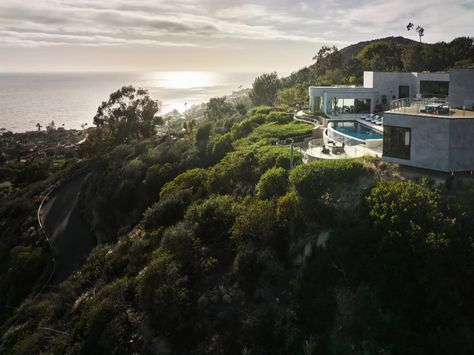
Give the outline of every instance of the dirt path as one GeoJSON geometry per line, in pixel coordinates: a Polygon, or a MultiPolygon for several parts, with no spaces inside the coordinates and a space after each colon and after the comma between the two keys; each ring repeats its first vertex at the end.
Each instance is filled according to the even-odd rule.
{"type": "Polygon", "coordinates": [[[72,273],[76,266],[82,262],[96,244],[96,241],[87,224],[83,219],[79,212],[77,204],[80,191],[82,186],[89,174],[83,174],[68,182],[61,186],[51,197],[44,207],[43,212],[43,220],[44,226],[57,253],[56,260],[56,271],[51,284],[57,284],[63,281],[72,273]]]}

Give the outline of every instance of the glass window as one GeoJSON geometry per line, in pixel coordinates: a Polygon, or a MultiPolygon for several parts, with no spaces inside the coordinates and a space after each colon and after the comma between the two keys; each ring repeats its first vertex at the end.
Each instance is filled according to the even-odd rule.
{"type": "Polygon", "coordinates": [[[355,99],[354,112],[357,113],[370,113],[371,104],[371,100],[369,99],[355,99]]]}
{"type": "Polygon", "coordinates": [[[437,81],[431,81],[421,80],[420,83],[420,89],[422,96],[426,98],[437,97],[447,97],[449,93],[449,82],[437,81]]]}
{"type": "Polygon", "coordinates": [[[383,150],[383,154],[384,156],[408,160],[410,160],[411,136],[411,130],[410,128],[390,126],[384,125],[383,150]]]}
{"type": "Polygon", "coordinates": [[[399,99],[408,98],[410,97],[410,93],[409,86],[399,86],[399,99]]]}

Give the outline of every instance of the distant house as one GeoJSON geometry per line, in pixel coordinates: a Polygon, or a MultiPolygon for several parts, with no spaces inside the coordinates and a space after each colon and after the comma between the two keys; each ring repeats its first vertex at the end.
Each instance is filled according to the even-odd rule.
{"type": "Polygon", "coordinates": [[[385,161],[411,166],[447,172],[474,171],[474,69],[453,69],[445,73],[414,73],[364,72],[364,86],[314,87],[309,87],[310,106],[313,113],[322,112],[329,116],[328,137],[348,144],[363,145],[367,148],[370,140],[356,139],[361,133],[366,123],[364,115],[383,112],[383,127],[383,148],[380,153],[385,161]],[[344,126],[337,133],[338,126],[344,126]]]}

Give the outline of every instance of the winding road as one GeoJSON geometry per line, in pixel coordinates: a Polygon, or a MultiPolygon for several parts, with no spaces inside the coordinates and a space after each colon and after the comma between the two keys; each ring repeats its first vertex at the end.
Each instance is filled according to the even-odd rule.
{"type": "Polygon", "coordinates": [[[56,259],[55,272],[50,284],[58,284],[66,279],[74,270],[76,266],[82,262],[96,245],[96,241],[86,222],[84,220],[79,211],[78,202],[79,195],[83,184],[89,175],[86,173],[76,177],[70,181],[63,184],[53,193],[43,207],[43,224],[56,253],[56,259]]]}

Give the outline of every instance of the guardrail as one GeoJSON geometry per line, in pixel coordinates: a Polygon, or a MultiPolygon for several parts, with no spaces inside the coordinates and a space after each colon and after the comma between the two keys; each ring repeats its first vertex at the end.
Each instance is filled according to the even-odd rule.
{"type": "Polygon", "coordinates": [[[382,156],[382,151],[383,139],[372,139],[362,140],[347,136],[342,133],[328,127],[325,131],[323,135],[324,144],[326,145],[329,139],[336,141],[344,146],[344,151],[352,157],[360,157],[366,155],[374,156],[378,157],[382,156]]]}
{"type": "Polygon", "coordinates": [[[316,117],[307,115],[307,114],[304,113],[300,115],[295,114],[293,115],[293,119],[297,121],[313,124],[315,127],[316,128],[320,126],[320,122],[319,121],[316,117]]]}

